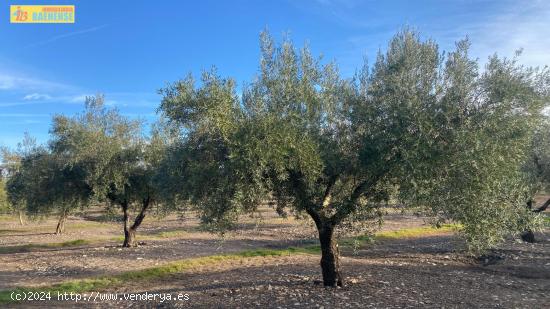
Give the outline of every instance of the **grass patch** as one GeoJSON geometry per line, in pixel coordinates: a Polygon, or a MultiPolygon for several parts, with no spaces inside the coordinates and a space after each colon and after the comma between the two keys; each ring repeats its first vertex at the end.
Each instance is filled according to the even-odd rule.
{"type": "Polygon", "coordinates": [[[375,234],[375,240],[390,240],[408,238],[414,238],[435,235],[439,234],[443,232],[451,232],[455,231],[460,228],[458,225],[446,224],[438,228],[429,226],[430,227],[424,227],[410,228],[393,231],[389,231],[379,232],[375,234]]]}
{"type": "Polygon", "coordinates": [[[7,254],[14,253],[29,252],[38,249],[52,249],[59,248],[74,247],[89,244],[90,242],[86,240],[80,239],[75,240],[57,243],[35,244],[29,244],[16,246],[0,247],[0,254],[7,254]]]}
{"type": "Polygon", "coordinates": [[[151,235],[151,236],[161,238],[171,238],[185,236],[189,234],[187,231],[179,230],[175,230],[177,231],[167,231],[161,232],[155,235],[151,235]]]}
{"type": "Polygon", "coordinates": [[[377,242],[396,240],[401,239],[422,237],[457,231],[461,227],[456,224],[445,224],[438,228],[433,226],[409,228],[392,231],[384,231],[378,232],[373,235],[362,235],[357,237],[344,239],[339,242],[343,246],[351,246],[358,247],[377,242]]]}
{"type": "Polygon", "coordinates": [[[0,234],[16,233],[27,232],[27,231],[16,229],[0,229],[0,234]]]}
{"type": "Polygon", "coordinates": [[[67,292],[81,293],[115,287],[128,282],[142,281],[161,278],[200,266],[205,266],[217,264],[226,261],[237,261],[244,258],[263,257],[286,256],[296,254],[303,254],[318,253],[319,249],[314,246],[303,248],[271,249],[265,249],[249,250],[233,254],[218,255],[187,259],[169,263],[165,265],[141,270],[125,272],[120,274],[80,280],[73,280],[53,285],[33,287],[23,287],[10,290],[0,291],[0,303],[9,303],[16,302],[11,299],[11,292],[23,292],[58,292],[62,293],[67,292]]]}
{"type": "MultiPolygon", "coordinates": [[[[21,234],[32,233],[49,233],[53,234],[55,230],[55,223],[48,224],[50,222],[35,220],[31,220],[33,221],[28,221],[25,225],[16,227],[11,229],[4,229],[0,230],[0,234],[17,233],[21,234]]],[[[69,220],[66,224],[65,229],[68,231],[72,231],[90,228],[108,228],[114,226],[106,223],[90,222],[77,222],[73,223],[69,220]]]]}
{"type": "Polygon", "coordinates": [[[15,217],[17,216],[5,214],[1,214],[0,217],[0,221],[18,221],[18,218],[15,217]]]}

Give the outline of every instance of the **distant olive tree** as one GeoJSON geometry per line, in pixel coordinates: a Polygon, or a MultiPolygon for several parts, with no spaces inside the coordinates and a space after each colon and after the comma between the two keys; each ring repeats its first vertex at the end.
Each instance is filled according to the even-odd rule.
{"type": "Polygon", "coordinates": [[[9,206],[6,189],[6,180],[4,175],[0,174],[0,212],[8,212],[9,210],[9,206]]]}
{"type": "Polygon", "coordinates": [[[156,163],[163,150],[161,143],[154,137],[148,140],[143,137],[141,121],[130,120],[123,116],[115,109],[106,108],[103,96],[99,95],[95,97],[87,97],[85,111],[81,114],[71,117],[59,115],[55,117],[52,132],[53,137],[50,143],[54,152],[66,154],[68,165],[81,166],[83,173],[83,179],[93,192],[94,199],[111,203],[120,207],[123,215],[125,237],[123,247],[136,246],[135,235],[137,229],[141,224],[149,209],[156,203],[157,195],[153,180],[153,176],[156,170],[156,163]],[[138,213],[132,223],[131,216],[132,209],[138,213]]]}
{"type": "Polygon", "coordinates": [[[380,53],[372,66],[366,66],[351,80],[342,80],[334,63],[325,64],[313,57],[307,47],[297,51],[288,39],[278,47],[267,33],[261,35],[260,73],[238,96],[234,80],[219,77],[215,70],[203,73],[199,87],[191,76],[176,82],[161,90],[163,97],[160,110],[181,132],[180,142],[172,147],[165,170],[167,185],[172,187],[175,198],[188,201],[199,209],[203,223],[225,229],[243,213],[255,211],[258,205],[267,199],[276,200],[278,211],[290,207],[297,213],[308,213],[317,227],[322,251],[321,264],[324,284],[330,286],[343,285],[343,278],[339,266],[339,251],[334,233],[344,222],[374,210],[380,201],[397,188],[402,199],[410,205],[421,205],[443,219],[452,219],[461,224],[471,250],[482,250],[501,241],[505,235],[518,233],[534,221],[525,207],[525,177],[519,168],[525,161],[533,126],[541,120],[541,110],[548,101],[548,71],[523,68],[514,61],[492,57],[481,73],[478,63],[468,56],[468,41],[459,42],[455,51],[442,55],[434,41],[422,41],[415,32],[404,30],[391,40],[385,53],[380,53]]]}
{"type": "Polygon", "coordinates": [[[19,169],[9,180],[9,192],[14,198],[19,197],[24,200],[27,214],[34,216],[48,215],[54,213],[58,215],[59,219],[56,229],[56,234],[60,234],[64,233],[65,227],[65,223],[70,213],[79,207],[87,205],[91,194],[91,189],[83,180],[83,170],[78,166],[72,165],[67,165],[64,157],[51,152],[44,148],[40,148],[35,151],[23,157],[19,169]]]}
{"type": "Polygon", "coordinates": [[[24,194],[24,183],[21,182],[19,178],[12,179],[13,176],[17,174],[21,166],[22,158],[28,156],[42,148],[36,144],[36,139],[32,137],[26,132],[25,132],[23,140],[17,144],[16,149],[10,149],[4,146],[1,150],[2,160],[2,175],[5,180],[5,186],[7,203],[10,211],[14,212],[18,215],[20,224],[23,225],[25,222],[24,218],[26,210],[26,200],[24,194]]]}

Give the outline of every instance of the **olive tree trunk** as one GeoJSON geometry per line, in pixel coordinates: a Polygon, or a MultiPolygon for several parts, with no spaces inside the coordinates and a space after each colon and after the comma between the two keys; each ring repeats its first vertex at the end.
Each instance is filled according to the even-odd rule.
{"type": "Polygon", "coordinates": [[[136,246],[135,241],[135,230],[133,231],[131,230],[130,221],[129,210],[129,206],[127,202],[123,202],[121,205],[123,211],[124,231],[124,238],[123,247],[132,247],[136,246]]]}
{"type": "Polygon", "coordinates": [[[23,211],[18,211],[19,221],[21,226],[23,226],[25,223],[23,217],[23,211]]]}
{"type": "Polygon", "coordinates": [[[142,206],[139,213],[136,217],[132,225],[130,227],[130,220],[128,207],[128,203],[123,203],[122,207],[124,214],[124,233],[125,237],[123,247],[137,247],[136,237],[136,233],[137,229],[141,224],[146,215],[146,212],[150,204],[150,198],[145,198],[142,203],[142,206]]]}
{"type": "Polygon", "coordinates": [[[63,234],[65,230],[65,223],[67,219],[68,215],[68,212],[64,211],[60,215],[58,223],[56,227],[56,232],[54,232],[58,235],[63,234]]]}
{"type": "Polygon", "coordinates": [[[320,263],[322,270],[323,282],[324,286],[329,286],[334,287],[339,286],[343,286],[343,278],[341,273],[339,260],[340,256],[337,242],[334,236],[334,226],[327,224],[323,224],[318,230],[322,254],[320,263]]]}
{"type": "MultiPolygon", "coordinates": [[[[525,230],[521,235],[522,240],[526,242],[533,243],[537,242],[533,231],[531,230],[525,230]]],[[[539,213],[544,211],[549,207],[550,203],[550,199],[548,199],[544,204],[537,208],[531,211],[535,213],[539,213]]],[[[532,200],[529,200],[527,204],[527,208],[531,210],[533,202],[532,200]]]]}

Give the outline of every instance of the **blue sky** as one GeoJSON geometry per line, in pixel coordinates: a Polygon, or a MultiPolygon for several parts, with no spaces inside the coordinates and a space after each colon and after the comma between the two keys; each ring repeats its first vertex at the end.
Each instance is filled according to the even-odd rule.
{"type": "Polygon", "coordinates": [[[252,78],[258,69],[258,34],[266,27],[279,40],[286,32],[298,46],[308,42],[314,54],[324,54],[324,59],[337,61],[343,76],[351,76],[365,56],[372,61],[378,49],[384,49],[389,38],[405,24],[416,29],[425,37],[433,37],[444,51],[452,49],[454,42],[468,35],[472,43],[472,54],[483,61],[492,53],[509,56],[520,48],[525,49],[521,61],[528,65],[550,65],[550,1],[504,0],[494,1],[474,0],[434,1],[281,0],[261,1],[109,1],[103,0],[75,1],[19,1],[3,1],[0,17],[0,36],[3,42],[0,46],[0,145],[14,147],[26,131],[43,143],[47,140],[52,115],[57,113],[72,114],[82,110],[84,97],[100,92],[106,94],[106,101],[129,117],[140,117],[151,123],[156,117],[155,112],[160,100],[156,91],[167,83],[183,77],[190,72],[197,74],[215,64],[220,74],[233,77],[240,83],[252,78]],[[9,4],[75,4],[76,24],[9,24],[9,4]]]}

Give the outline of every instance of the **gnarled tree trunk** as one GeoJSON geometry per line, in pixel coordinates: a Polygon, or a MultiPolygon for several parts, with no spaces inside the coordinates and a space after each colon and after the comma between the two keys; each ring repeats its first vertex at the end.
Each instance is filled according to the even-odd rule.
{"type": "Polygon", "coordinates": [[[124,240],[123,247],[131,247],[135,246],[135,231],[131,231],[130,229],[130,225],[129,208],[128,202],[122,202],[121,205],[123,211],[124,231],[124,236],[125,236],[124,240]]]}
{"type": "MultiPolygon", "coordinates": [[[[525,230],[521,235],[522,240],[526,242],[533,243],[537,242],[533,231],[531,230],[525,230]]],[[[545,211],[550,205],[550,199],[548,199],[544,204],[537,208],[531,211],[535,213],[537,213],[545,211]]],[[[531,210],[533,202],[534,201],[530,200],[527,203],[527,208],[531,210]]]]}
{"type": "Polygon", "coordinates": [[[330,286],[334,287],[339,286],[343,286],[343,278],[341,274],[339,260],[340,255],[338,245],[334,236],[334,227],[329,224],[323,224],[319,229],[319,238],[321,246],[322,255],[320,264],[322,269],[323,281],[324,286],[330,286]]]}
{"type": "Polygon", "coordinates": [[[68,215],[68,212],[66,211],[62,211],[56,228],[56,232],[55,233],[59,235],[59,234],[63,234],[65,230],[65,223],[67,219],[68,215]]]}
{"type": "Polygon", "coordinates": [[[139,227],[146,215],[146,212],[150,204],[150,198],[147,198],[142,201],[142,205],[141,209],[139,213],[136,217],[133,224],[130,227],[130,221],[128,207],[127,203],[123,204],[122,206],[124,213],[124,229],[125,237],[123,247],[133,247],[137,246],[136,237],[136,232],[138,227],[139,227]]]}

